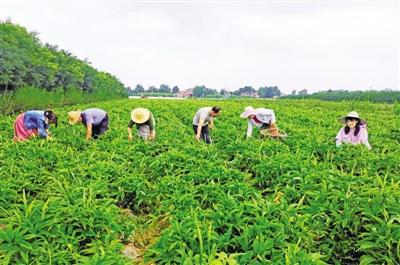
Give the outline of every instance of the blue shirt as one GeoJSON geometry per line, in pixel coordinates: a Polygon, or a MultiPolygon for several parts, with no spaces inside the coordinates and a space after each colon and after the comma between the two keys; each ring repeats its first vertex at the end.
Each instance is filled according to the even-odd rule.
{"type": "Polygon", "coordinates": [[[104,110],[96,108],[89,108],[91,109],[87,109],[81,113],[83,123],[86,127],[87,124],[91,124],[94,126],[96,126],[100,124],[106,116],[107,114],[104,110]]]}
{"type": "Polygon", "coordinates": [[[29,111],[25,112],[24,117],[24,124],[25,128],[30,130],[34,129],[38,129],[38,133],[40,137],[46,138],[47,136],[46,129],[50,128],[49,127],[45,120],[44,111],[32,110],[33,111],[29,111]]]}

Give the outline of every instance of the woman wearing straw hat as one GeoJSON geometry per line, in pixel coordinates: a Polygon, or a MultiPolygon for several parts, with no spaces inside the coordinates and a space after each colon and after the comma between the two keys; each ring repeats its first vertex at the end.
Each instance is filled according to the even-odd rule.
{"type": "Polygon", "coordinates": [[[50,135],[49,128],[50,124],[54,124],[57,128],[57,116],[53,111],[49,110],[44,111],[36,110],[32,110],[21,114],[17,117],[14,123],[14,141],[24,141],[28,139],[33,136],[40,136],[41,138],[50,139],[50,135]]]}
{"type": "Polygon", "coordinates": [[[86,127],[86,140],[92,139],[97,139],[101,134],[105,133],[108,129],[109,122],[109,118],[107,112],[101,109],[95,108],[91,108],[83,111],[78,110],[76,111],[70,111],[68,114],[68,119],[70,124],[73,125],[80,122],[86,127]]]}
{"type": "Polygon", "coordinates": [[[360,118],[359,114],[355,111],[351,111],[345,116],[339,119],[345,126],[340,129],[336,137],[336,145],[339,146],[344,143],[357,144],[363,144],[369,149],[371,149],[371,146],[368,141],[367,123],[364,119],[360,118]]]}
{"type": "Polygon", "coordinates": [[[131,113],[131,119],[128,125],[128,139],[132,141],[132,128],[135,124],[136,125],[138,132],[138,136],[143,139],[146,140],[151,140],[155,139],[155,121],[153,115],[148,109],[142,108],[135,108],[131,113]]]}
{"type": "Polygon", "coordinates": [[[273,110],[264,108],[259,108],[255,109],[249,105],[245,110],[239,117],[248,119],[247,138],[251,138],[254,127],[259,128],[262,135],[266,135],[270,136],[274,138],[283,137],[280,133],[276,125],[276,120],[275,115],[273,110]]]}

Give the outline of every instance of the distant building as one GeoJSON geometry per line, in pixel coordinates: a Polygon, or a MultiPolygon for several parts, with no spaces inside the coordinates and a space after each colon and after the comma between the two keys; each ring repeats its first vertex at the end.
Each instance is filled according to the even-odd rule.
{"type": "Polygon", "coordinates": [[[250,93],[246,92],[244,93],[240,93],[240,96],[245,97],[258,97],[258,93],[256,92],[250,93]]]}
{"type": "Polygon", "coordinates": [[[193,89],[185,89],[187,90],[180,91],[177,95],[178,97],[183,98],[191,98],[193,95],[193,89]]]}

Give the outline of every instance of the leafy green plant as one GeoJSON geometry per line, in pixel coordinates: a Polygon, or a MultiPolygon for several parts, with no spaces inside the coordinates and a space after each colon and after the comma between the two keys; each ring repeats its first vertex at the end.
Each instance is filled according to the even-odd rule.
{"type": "Polygon", "coordinates": [[[180,100],[120,100],[96,104],[80,102],[79,109],[97,106],[106,110],[110,117],[110,130],[96,141],[85,142],[83,127],[67,125],[66,119],[67,111],[77,106],[54,109],[61,118],[60,127],[50,128],[55,138],[51,141],[36,139],[22,143],[12,143],[12,124],[16,115],[0,118],[0,258],[5,264],[32,263],[55,264],[132,264],[131,257],[126,257],[123,250],[128,244],[141,251],[133,260],[139,264],[374,264],[399,264],[400,232],[400,162],[400,151],[395,129],[400,125],[391,105],[356,102],[325,102],[317,100],[279,100],[275,101],[247,100],[218,101],[224,111],[215,121],[215,128],[211,133],[215,143],[211,145],[199,144],[192,139],[191,116],[201,106],[214,105],[216,101],[180,100]],[[243,137],[247,123],[238,116],[246,105],[273,108],[277,114],[278,126],[289,134],[285,141],[263,140],[256,136],[248,140],[243,137]],[[335,147],[334,138],[340,127],[336,119],[351,108],[355,108],[367,118],[372,151],[362,146],[335,147]],[[136,138],[132,142],[127,141],[126,128],[131,110],[138,106],[150,108],[156,119],[157,140],[146,142],[136,138]],[[380,126],[382,118],[389,126],[380,126]]]}

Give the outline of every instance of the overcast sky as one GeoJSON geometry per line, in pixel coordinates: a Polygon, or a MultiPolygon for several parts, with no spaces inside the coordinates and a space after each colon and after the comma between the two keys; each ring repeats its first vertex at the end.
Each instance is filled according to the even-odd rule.
{"type": "Polygon", "coordinates": [[[399,89],[399,4],[395,1],[372,2],[358,1],[303,1],[235,3],[211,2],[196,3],[162,2],[143,3],[127,1],[85,2],[26,1],[22,3],[0,0],[0,15],[2,20],[8,18],[32,31],[38,31],[41,40],[68,50],[82,59],[87,58],[95,68],[115,74],[125,85],[133,87],[139,83],[145,86],[165,84],[178,85],[181,89],[203,84],[212,88],[233,90],[249,84],[256,88],[260,86],[277,86],[284,92],[305,89],[312,91],[331,89],[399,89]]]}

